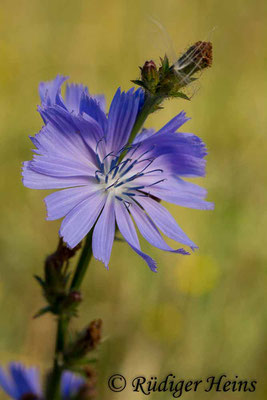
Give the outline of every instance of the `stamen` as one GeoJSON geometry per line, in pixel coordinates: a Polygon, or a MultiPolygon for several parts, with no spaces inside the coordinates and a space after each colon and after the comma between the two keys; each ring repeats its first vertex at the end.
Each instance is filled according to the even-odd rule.
{"type": "Polygon", "coordinates": [[[102,172],[98,170],[95,171],[95,176],[96,180],[100,183],[100,178],[98,177],[98,173],[102,174],[102,172]]]}
{"type": "MultiPolygon", "coordinates": [[[[134,160],[130,165],[121,175],[122,178],[124,176],[136,165],[137,161],[138,160],[134,160]]],[[[121,171],[125,165],[120,169],[120,173],[121,171]]]]}
{"type": "Polygon", "coordinates": [[[151,149],[149,149],[139,156],[137,159],[138,160],[143,156],[154,149],[155,147],[155,145],[153,145],[149,148],[151,149]]]}
{"type": "Polygon", "coordinates": [[[151,159],[148,159],[142,160],[138,163],[145,161],[149,161],[148,164],[139,172],[141,173],[147,169],[153,162],[155,159],[155,158],[151,159]]]}
{"type": "Polygon", "coordinates": [[[144,186],[138,186],[134,187],[130,187],[126,189],[133,190],[140,190],[146,187],[144,186]]]}
{"type": "Polygon", "coordinates": [[[136,196],[136,194],[127,192],[122,192],[123,195],[126,195],[132,197],[136,196]]]}
{"type": "Polygon", "coordinates": [[[147,187],[151,187],[157,184],[167,180],[168,179],[163,179],[161,180],[160,180],[152,184],[145,186],[147,187]]]}
{"type": "Polygon", "coordinates": [[[124,161],[122,161],[119,165],[121,164],[120,171],[119,172],[123,171],[122,170],[129,161],[131,162],[132,160],[133,159],[129,158],[124,161]]]}
{"type": "Polygon", "coordinates": [[[104,140],[105,140],[105,137],[101,137],[103,138],[100,138],[96,145],[96,149],[95,152],[97,155],[98,149],[98,147],[100,143],[104,140]]]}
{"type": "Polygon", "coordinates": [[[110,156],[118,158],[112,153],[114,152],[110,152],[110,153],[106,155],[103,159],[103,161],[108,157],[110,156]]]}
{"type": "Polygon", "coordinates": [[[154,172],[161,172],[161,173],[165,172],[161,169],[155,169],[153,170],[148,171],[144,174],[146,175],[154,172]]]}
{"type": "Polygon", "coordinates": [[[114,179],[118,171],[119,167],[118,166],[114,167],[115,169],[115,170],[113,174],[112,179],[114,179]]]}
{"type": "MultiPolygon", "coordinates": [[[[105,187],[105,191],[106,191],[112,187],[114,186],[115,189],[117,187],[116,183],[117,183],[119,179],[117,179],[116,182],[112,183],[111,185],[106,188],[105,187]]],[[[123,183],[123,181],[120,185],[119,183],[119,186],[123,183]]]]}
{"type": "Polygon", "coordinates": [[[124,200],[120,197],[116,195],[115,194],[115,198],[119,200],[119,201],[123,201],[124,200]]]}
{"type": "Polygon", "coordinates": [[[133,153],[131,154],[131,158],[137,150],[141,145],[142,143],[141,142],[136,145],[134,145],[130,146],[128,151],[131,151],[129,150],[133,149],[133,153]]]}

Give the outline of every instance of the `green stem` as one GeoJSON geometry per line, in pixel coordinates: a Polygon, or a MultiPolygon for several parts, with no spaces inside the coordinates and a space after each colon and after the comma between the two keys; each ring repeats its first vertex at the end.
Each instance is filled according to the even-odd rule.
{"type": "Polygon", "coordinates": [[[87,270],[90,261],[92,256],[92,239],[93,229],[91,229],[86,238],[86,241],[81,254],[75,273],[73,277],[70,289],[73,290],[78,290],[80,287],[87,270]]]}
{"type": "Polygon", "coordinates": [[[155,107],[159,105],[163,100],[163,96],[151,96],[146,99],[144,104],[136,120],[131,133],[129,140],[130,145],[133,141],[136,135],[141,129],[148,116],[154,111],[155,111],[155,107]]]}
{"type": "MultiPolygon", "coordinates": [[[[54,364],[52,373],[48,383],[47,398],[49,400],[60,400],[60,388],[61,376],[63,371],[62,364],[62,355],[64,351],[66,336],[69,322],[69,318],[63,315],[59,315],[57,325],[57,334],[55,350],[54,364]]],[[[91,230],[87,236],[86,241],[79,259],[73,278],[71,283],[70,290],[78,290],[81,285],[89,264],[90,260],[92,256],[92,234],[93,230],[91,230]]]]}
{"type": "Polygon", "coordinates": [[[48,387],[46,395],[46,398],[50,400],[58,400],[61,398],[60,389],[61,376],[63,372],[61,362],[61,355],[64,349],[66,331],[67,331],[68,320],[65,316],[59,315],[57,323],[57,333],[55,349],[54,364],[52,373],[49,379],[48,387]]]}

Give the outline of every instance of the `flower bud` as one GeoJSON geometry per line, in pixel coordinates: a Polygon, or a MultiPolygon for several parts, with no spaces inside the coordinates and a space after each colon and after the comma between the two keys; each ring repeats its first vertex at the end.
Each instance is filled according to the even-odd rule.
{"type": "Polygon", "coordinates": [[[158,83],[158,73],[156,65],[154,61],[152,60],[148,61],[146,61],[144,65],[141,69],[141,77],[144,82],[146,81],[148,82],[157,81],[158,83]]]}
{"type": "Polygon", "coordinates": [[[154,61],[150,60],[151,61],[146,61],[143,67],[139,67],[141,71],[141,79],[139,80],[132,80],[133,83],[135,83],[140,86],[147,91],[147,92],[151,94],[155,94],[156,92],[159,81],[159,72],[154,61]]]}
{"type": "Polygon", "coordinates": [[[174,65],[174,69],[177,73],[186,78],[191,76],[197,72],[208,67],[212,65],[212,42],[207,42],[197,41],[194,45],[190,46],[188,50],[182,55],[174,65]]]}
{"type": "Polygon", "coordinates": [[[60,311],[67,313],[70,315],[76,315],[77,309],[77,307],[82,300],[82,296],[80,292],[73,290],[75,291],[71,291],[68,295],[67,294],[64,300],[62,299],[59,310],[60,311]]]}
{"type": "Polygon", "coordinates": [[[87,328],[85,328],[82,332],[78,334],[76,338],[73,342],[69,344],[64,353],[64,358],[66,362],[71,364],[75,360],[83,358],[88,352],[92,351],[97,347],[101,340],[102,330],[102,319],[98,319],[92,321],[87,328]]]}

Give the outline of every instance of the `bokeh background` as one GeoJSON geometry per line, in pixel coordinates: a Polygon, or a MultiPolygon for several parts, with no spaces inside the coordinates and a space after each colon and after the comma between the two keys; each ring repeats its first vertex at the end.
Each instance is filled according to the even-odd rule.
{"type": "MultiPolygon", "coordinates": [[[[224,373],[231,379],[239,378],[259,381],[256,393],[186,393],[186,399],[266,399],[266,383],[264,372],[266,353],[266,316],[264,309],[266,286],[266,228],[267,224],[266,203],[267,186],[266,95],[267,83],[266,0],[252,0],[136,0],[16,1],[0,0],[0,150],[1,168],[0,249],[1,253],[0,288],[0,363],[4,364],[11,360],[20,360],[28,364],[37,364],[44,372],[51,363],[55,334],[55,324],[50,315],[33,321],[32,314],[45,303],[32,276],[41,272],[44,257],[55,249],[60,221],[50,222],[45,221],[44,191],[33,191],[22,186],[20,174],[21,162],[30,159],[32,145],[27,136],[37,133],[42,124],[36,109],[39,102],[37,88],[40,81],[52,79],[59,73],[70,76],[71,81],[87,83],[92,93],[105,93],[109,104],[117,87],[131,88],[130,79],[138,78],[138,66],[151,57],[156,61],[166,52],[173,58],[197,40],[212,40],[214,47],[214,66],[201,77],[199,89],[190,102],[179,100],[165,103],[165,109],[151,117],[145,125],[159,128],[183,108],[192,118],[184,130],[200,135],[207,144],[209,151],[206,178],[198,182],[209,190],[208,199],[216,203],[215,211],[201,211],[168,206],[179,223],[200,248],[194,255],[186,257],[160,252],[142,241],[143,248],[158,260],[159,274],[153,274],[131,249],[123,243],[115,243],[108,272],[100,262],[93,261],[83,286],[84,298],[79,318],[72,328],[80,328],[94,318],[101,317],[104,321],[104,341],[98,354],[99,396],[102,400],[143,398],[128,388],[123,393],[112,393],[106,388],[109,375],[120,373],[130,380],[137,375],[165,377],[170,372],[181,378],[203,378],[224,373]]],[[[171,399],[171,394],[157,393],[151,395],[151,399],[171,399]]]]}

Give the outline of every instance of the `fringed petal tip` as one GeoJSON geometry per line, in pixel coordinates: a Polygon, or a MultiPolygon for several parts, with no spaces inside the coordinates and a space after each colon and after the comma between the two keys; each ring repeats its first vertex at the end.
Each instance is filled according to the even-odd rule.
{"type": "Polygon", "coordinates": [[[199,248],[199,246],[195,245],[194,246],[190,246],[191,250],[194,252],[198,250],[199,248]]]}
{"type": "Polygon", "coordinates": [[[183,255],[191,255],[189,252],[182,248],[180,248],[176,250],[173,252],[183,255]]]}
{"type": "Polygon", "coordinates": [[[216,205],[212,202],[210,202],[203,200],[202,204],[203,204],[201,208],[203,210],[212,210],[210,211],[214,210],[215,206],[216,205]]]}

